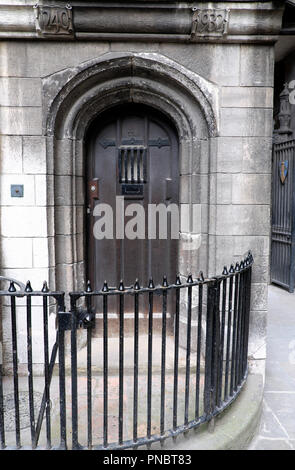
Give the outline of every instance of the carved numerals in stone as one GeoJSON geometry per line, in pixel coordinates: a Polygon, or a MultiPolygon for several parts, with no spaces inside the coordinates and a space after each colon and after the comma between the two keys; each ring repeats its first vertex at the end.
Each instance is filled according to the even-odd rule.
{"type": "Polygon", "coordinates": [[[37,33],[42,36],[60,36],[73,37],[74,34],[72,16],[72,6],[68,4],[64,7],[58,6],[41,6],[37,4],[33,7],[35,9],[36,27],[37,33]]]}
{"type": "Polygon", "coordinates": [[[215,9],[199,9],[194,6],[193,11],[191,37],[192,39],[196,37],[217,37],[225,35],[227,33],[228,25],[229,14],[229,10],[215,9]]]}

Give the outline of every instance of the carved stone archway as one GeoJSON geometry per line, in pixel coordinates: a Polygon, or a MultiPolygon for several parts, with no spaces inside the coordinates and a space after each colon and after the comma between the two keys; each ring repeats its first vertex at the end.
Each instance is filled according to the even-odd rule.
{"type": "Polygon", "coordinates": [[[179,252],[179,273],[185,276],[190,272],[197,274],[196,270],[203,269],[206,274],[214,271],[215,265],[213,232],[209,226],[209,213],[214,202],[210,200],[210,174],[214,160],[214,148],[215,138],[218,134],[218,87],[162,55],[150,53],[118,54],[108,53],[98,59],[86,62],[77,67],[63,70],[48,77],[43,81],[44,103],[44,133],[47,137],[47,154],[49,171],[54,174],[54,187],[52,196],[54,200],[55,252],[55,267],[53,284],[66,291],[85,288],[84,262],[85,258],[83,217],[84,211],[84,138],[91,123],[100,113],[113,106],[131,102],[144,104],[156,109],[166,115],[174,124],[178,132],[180,164],[180,203],[200,204],[200,226],[197,233],[181,233],[179,252]],[[182,244],[197,234],[201,240],[201,249],[198,245],[195,250],[182,250],[182,244]]]}

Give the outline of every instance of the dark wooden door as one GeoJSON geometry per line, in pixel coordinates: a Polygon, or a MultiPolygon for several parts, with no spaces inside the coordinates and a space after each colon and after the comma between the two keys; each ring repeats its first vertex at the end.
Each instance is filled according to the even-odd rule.
{"type": "MultiPolygon", "coordinates": [[[[161,283],[163,275],[167,275],[168,281],[174,282],[177,271],[177,251],[178,241],[171,238],[170,216],[168,215],[168,224],[167,239],[160,239],[158,229],[154,240],[148,237],[148,204],[178,204],[178,142],[175,130],[163,117],[142,106],[129,106],[107,113],[93,124],[88,144],[88,167],[87,171],[88,215],[88,275],[96,289],[100,289],[106,279],[110,286],[118,286],[121,278],[126,286],[133,285],[137,278],[141,285],[147,285],[151,276],[155,283],[161,283]],[[113,209],[113,238],[96,239],[93,235],[95,223],[102,220],[106,213],[101,212],[102,216],[94,216],[93,212],[98,204],[106,204],[113,209]],[[139,204],[142,208],[142,212],[134,211],[132,204],[139,204]],[[144,213],[144,226],[135,224],[135,216],[139,224],[142,219],[144,213]],[[132,240],[126,234],[128,222],[131,235],[132,240]],[[128,215],[118,221],[120,213],[126,214],[126,210],[128,215]],[[126,231],[122,239],[122,226],[126,231]]],[[[132,301],[125,304],[125,311],[132,310],[132,301]]],[[[140,309],[147,310],[143,302],[140,309]]],[[[160,305],[155,305],[156,309],[160,310],[160,305]]]]}

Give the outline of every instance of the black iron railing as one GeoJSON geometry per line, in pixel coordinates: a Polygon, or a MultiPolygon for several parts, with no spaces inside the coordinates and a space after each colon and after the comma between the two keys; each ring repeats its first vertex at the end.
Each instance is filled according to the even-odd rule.
{"type": "Polygon", "coordinates": [[[116,449],[149,447],[156,442],[163,442],[213,419],[234,401],[246,380],[251,286],[252,256],[250,252],[245,259],[215,278],[205,279],[202,274],[195,280],[191,275],[183,282],[178,275],[175,283],[170,285],[165,277],[162,284],[155,286],[151,279],[147,287],[141,287],[138,281],[128,288],[121,282],[118,288],[111,288],[105,283],[101,290],[93,291],[89,282],[85,291],[70,293],[70,312],[65,312],[64,292],[50,292],[45,282],[41,291],[33,291],[29,282],[24,288],[17,289],[11,280],[9,289],[0,291],[10,315],[12,339],[12,384],[14,407],[14,444],[5,428],[7,413],[4,402],[7,384],[11,377],[4,374],[2,363],[0,367],[0,443],[2,449],[27,445],[34,449],[40,446],[65,449],[116,449]],[[28,396],[29,432],[21,429],[18,350],[17,303],[21,298],[26,312],[27,384],[28,396]],[[32,301],[37,298],[42,300],[36,303],[43,316],[44,383],[42,399],[36,413],[34,378],[32,313],[36,307],[32,301]],[[50,355],[48,335],[48,304],[57,310],[57,336],[50,355]],[[81,326],[86,335],[85,360],[81,366],[77,339],[81,326]],[[66,335],[70,335],[70,360],[65,352],[66,335]],[[160,296],[161,312],[154,312],[155,296],[160,296]],[[126,304],[133,305],[132,315],[126,315],[126,304]],[[54,393],[51,388],[53,379],[59,381],[54,393]],[[118,306],[115,315],[109,306],[118,306]],[[30,442],[25,441],[30,434],[30,442]],[[59,374],[54,375],[55,367],[59,374]]]}

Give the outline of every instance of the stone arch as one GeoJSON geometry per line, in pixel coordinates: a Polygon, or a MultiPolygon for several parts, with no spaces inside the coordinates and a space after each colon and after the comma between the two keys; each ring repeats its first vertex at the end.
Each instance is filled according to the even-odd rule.
{"type": "MultiPolygon", "coordinates": [[[[162,55],[154,53],[122,53],[118,54],[108,53],[97,59],[85,62],[74,68],[64,70],[48,77],[43,81],[44,111],[44,133],[47,137],[48,149],[48,169],[54,176],[54,209],[53,213],[55,230],[55,279],[57,287],[67,290],[84,288],[84,254],[83,231],[84,189],[83,185],[84,165],[84,138],[90,124],[101,112],[115,105],[133,102],[145,104],[156,109],[166,115],[174,124],[178,132],[179,144],[181,188],[180,203],[195,203],[207,209],[202,211],[202,237],[203,249],[196,255],[180,250],[179,266],[182,275],[192,270],[198,265],[205,271],[209,269],[208,245],[209,221],[208,213],[209,191],[210,155],[211,144],[218,133],[218,90],[217,86],[162,55]]],[[[185,234],[185,240],[192,234],[185,234]]]]}

